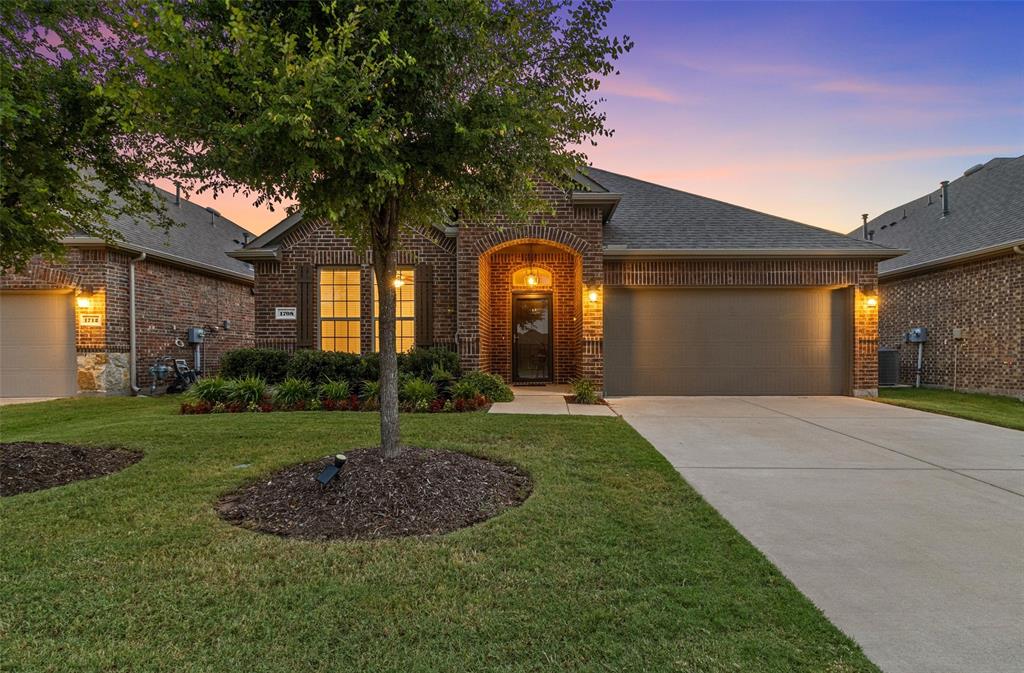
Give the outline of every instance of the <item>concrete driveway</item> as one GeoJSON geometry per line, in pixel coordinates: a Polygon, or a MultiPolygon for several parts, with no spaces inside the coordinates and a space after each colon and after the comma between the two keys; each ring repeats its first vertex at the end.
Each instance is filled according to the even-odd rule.
{"type": "Polygon", "coordinates": [[[640,397],[609,400],[615,410],[651,442],[712,505],[779,567],[837,626],[856,640],[875,663],[888,673],[1021,672],[1024,659],[1024,433],[853,398],[740,397],[700,398],[640,397]]]}

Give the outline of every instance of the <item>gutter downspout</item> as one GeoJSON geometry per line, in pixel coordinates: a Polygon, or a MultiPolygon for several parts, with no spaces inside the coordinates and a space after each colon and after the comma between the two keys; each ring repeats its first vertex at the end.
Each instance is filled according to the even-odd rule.
{"type": "Polygon", "coordinates": [[[138,385],[136,322],[136,286],[135,267],[136,263],[144,261],[148,255],[142,251],[139,256],[130,260],[129,265],[129,322],[130,360],[129,365],[131,394],[135,396],[139,395],[140,389],[138,385]]]}

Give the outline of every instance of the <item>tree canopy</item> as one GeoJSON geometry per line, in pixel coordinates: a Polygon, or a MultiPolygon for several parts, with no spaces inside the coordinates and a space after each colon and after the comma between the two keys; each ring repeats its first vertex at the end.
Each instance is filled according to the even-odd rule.
{"type": "Polygon", "coordinates": [[[535,189],[538,178],[563,186],[587,159],[581,148],[598,137],[610,135],[597,93],[601,78],[614,74],[614,61],[632,46],[629,39],[605,35],[610,0],[414,0],[321,0],[281,3],[270,0],[232,0],[210,3],[140,0],[121,16],[144,36],[114,94],[139,139],[159,161],[161,172],[205,190],[242,190],[259,205],[296,199],[307,217],[326,219],[356,242],[371,249],[381,297],[382,435],[385,453],[397,453],[397,388],[394,378],[394,272],[400,227],[441,223],[457,213],[471,222],[519,221],[544,207],[535,189]]]}
{"type": "Polygon", "coordinates": [[[109,239],[116,235],[106,224],[111,217],[129,216],[166,226],[169,222],[158,214],[153,192],[136,179],[146,174],[146,162],[140,160],[123,125],[125,118],[111,109],[101,93],[103,81],[122,53],[110,45],[119,39],[96,3],[75,1],[5,0],[0,6],[0,200],[0,270],[23,267],[37,253],[55,259],[63,254],[62,239],[74,232],[109,239]]]}

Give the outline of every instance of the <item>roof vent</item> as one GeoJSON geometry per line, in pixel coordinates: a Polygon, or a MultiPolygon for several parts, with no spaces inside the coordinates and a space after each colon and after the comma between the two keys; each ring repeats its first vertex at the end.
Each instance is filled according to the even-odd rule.
{"type": "Polygon", "coordinates": [[[940,188],[942,204],[942,216],[944,217],[948,215],[950,211],[949,204],[949,194],[948,189],[949,183],[948,179],[940,182],[940,188]]]}
{"type": "Polygon", "coordinates": [[[865,213],[861,215],[863,224],[862,225],[862,235],[865,240],[870,240],[867,225],[869,214],[865,213]]]}
{"type": "Polygon", "coordinates": [[[968,176],[981,170],[985,166],[980,163],[971,167],[964,171],[963,176],[968,176]]]}

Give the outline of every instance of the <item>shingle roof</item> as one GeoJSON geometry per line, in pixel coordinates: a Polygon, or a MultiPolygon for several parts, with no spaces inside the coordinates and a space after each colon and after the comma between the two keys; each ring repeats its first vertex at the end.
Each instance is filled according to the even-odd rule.
{"type": "Polygon", "coordinates": [[[120,217],[108,221],[108,226],[119,234],[124,242],[157,255],[163,254],[253,278],[254,274],[251,265],[227,256],[226,252],[238,249],[242,246],[234,241],[243,241],[248,232],[233,222],[221,216],[216,216],[205,208],[184,199],[180,199],[180,206],[175,204],[175,195],[154,186],[159,198],[163,200],[167,215],[179,225],[164,229],[131,217],[120,217]]]}
{"type": "Polygon", "coordinates": [[[869,253],[877,250],[881,256],[891,256],[892,252],[879,245],[794,221],[595,168],[588,168],[586,174],[609,191],[622,194],[621,202],[604,230],[604,245],[629,250],[799,250],[803,251],[830,250],[869,253]]]}
{"type": "MultiPolygon", "coordinates": [[[[950,213],[943,218],[940,189],[891,210],[869,221],[868,229],[874,231],[873,242],[908,249],[907,255],[880,263],[880,273],[888,273],[974,251],[1024,240],[1024,156],[1015,158],[995,158],[986,163],[981,169],[952,181],[948,186],[950,213]]],[[[858,227],[850,236],[858,240],[863,239],[863,227],[858,227]]]]}

